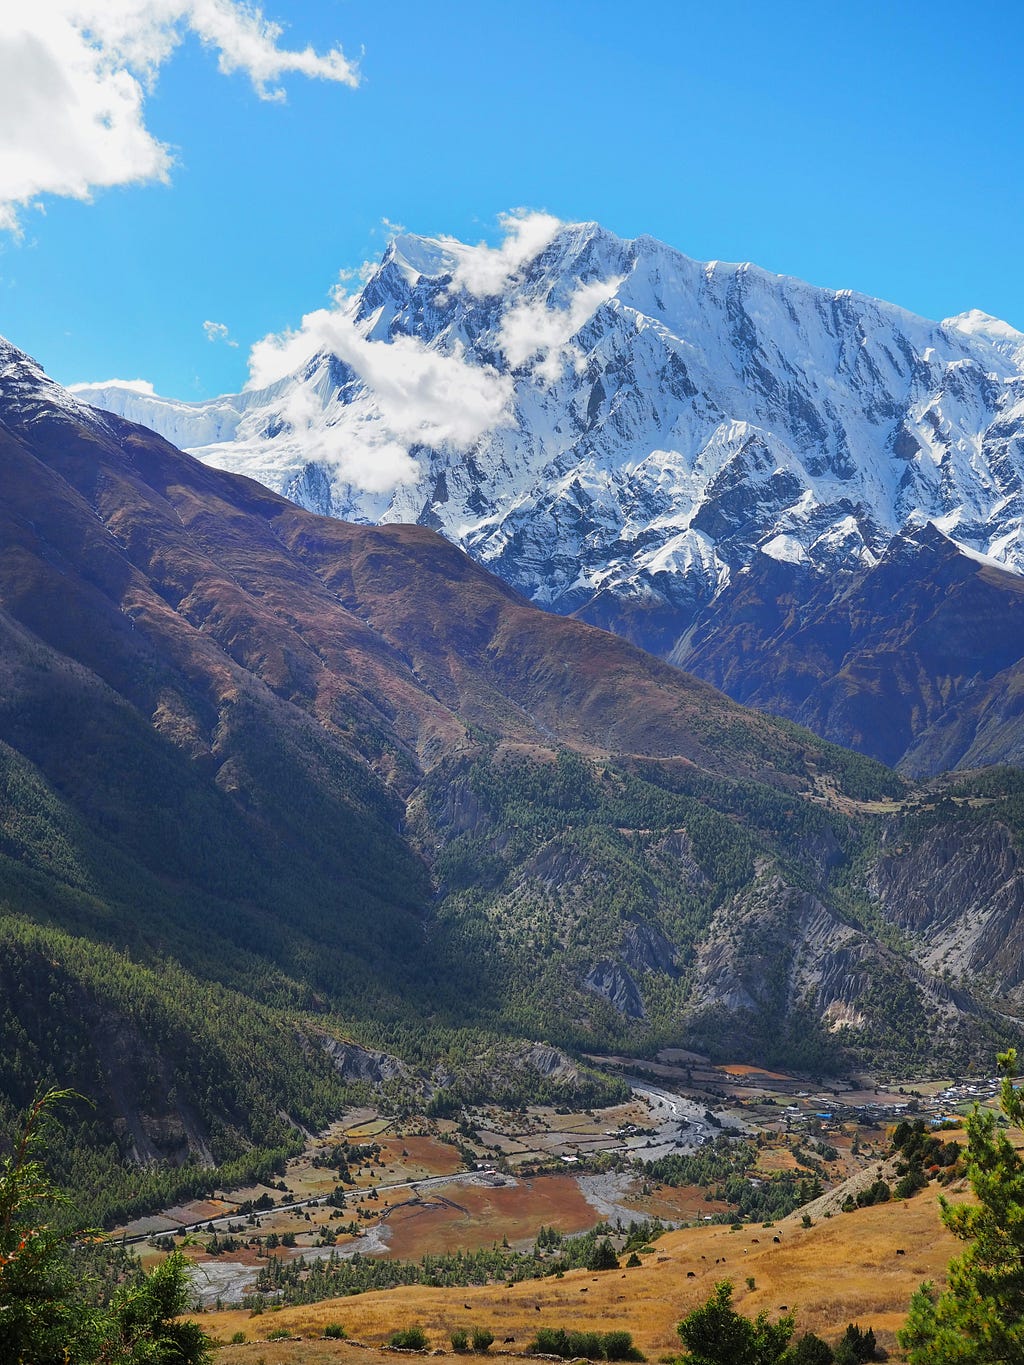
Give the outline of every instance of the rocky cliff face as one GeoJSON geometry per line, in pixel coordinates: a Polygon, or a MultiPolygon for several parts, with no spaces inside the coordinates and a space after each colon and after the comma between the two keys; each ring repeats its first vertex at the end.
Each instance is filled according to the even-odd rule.
{"type": "Polygon", "coordinates": [[[868,877],[868,887],[885,916],[907,932],[919,947],[920,961],[932,972],[960,982],[981,978],[993,993],[1018,1008],[1024,1000],[1024,862],[1008,827],[1000,821],[971,822],[951,821],[914,836],[898,825],[886,840],[883,852],[868,877]]]}
{"type": "Polygon", "coordinates": [[[838,913],[826,891],[819,895],[791,886],[777,870],[767,870],[759,879],[718,911],[697,954],[693,1008],[706,1013],[709,1039],[731,1036],[742,1048],[756,1036],[773,1036],[780,1051],[810,1049],[815,1029],[825,1028],[848,1047],[872,1047],[884,1035],[891,1053],[928,1066],[925,1039],[937,1029],[944,1033],[944,1045],[956,1051],[981,1024],[985,1014],[966,990],[955,990],[912,949],[900,953],[885,944],[869,926],[838,913]]]}

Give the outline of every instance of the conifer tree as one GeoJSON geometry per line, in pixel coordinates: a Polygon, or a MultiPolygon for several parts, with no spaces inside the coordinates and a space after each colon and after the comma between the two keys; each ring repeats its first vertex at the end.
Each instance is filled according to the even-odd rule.
{"type": "Polygon", "coordinates": [[[106,1306],[95,1302],[73,1261],[74,1245],[84,1236],[68,1219],[68,1201],[50,1180],[43,1163],[47,1131],[57,1104],[75,1097],[71,1092],[52,1089],[37,1096],[26,1115],[11,1152],[0,1164],[0,1361],[32,1365],[198,1365],[210,1361],[207,1339],[196,1323],[175,1321],[189,1306],[188,1266],[180,1252],[174,1253],[140,1283],[121,1285],[106,1306]]]}
{"type": "MultiPolygon", "coordinates": [[[[1024,1161],[998,1123],[995,1114],[976,1107],[968,1121],[967,1172],[978,1202],[953,1204],[941,1197],[942,1220],[956,1237],[968,1244],[965,1252],[950,1263],[948,1288],[939,1295],[928,1282],[911,1299],[909,1317],[899,1337],[912,1365],[1014,1365],[1024,1365],[1024,1161]]],[[[1018,1068],[1015,1049],[997,1058],[1003,1077],[1000,1099],[1001,1110],[1013,1127],[1024,1128],[1024,1092],[1012,1084],[1018,1068]]]]}

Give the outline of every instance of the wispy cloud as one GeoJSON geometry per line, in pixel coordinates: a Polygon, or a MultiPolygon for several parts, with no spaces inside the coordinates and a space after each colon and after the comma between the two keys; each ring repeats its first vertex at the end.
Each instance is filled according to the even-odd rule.
{"type": "Polygon", "coordinates": [[[67,385],[68,390],[73,393],[102,388],[120,388],[129,390],[148,396],[156,396],[153,384],[149,381],[142,379],[130,379],[110,378],[110,379],[67,385]]]}
{"type": "Polygon", "coordinates": [[[263,338],[250,352],[250,388],[263,388],[301,369],[322,351],[335,356],[350,368],[361,386],[351,403],[338,405],[328,414],[308,384],[293,391],[282,414],[313,456],[331,463],[344,479],[369,492],[385,492],[416,477],[419,469],[412,451],[416,445],[468,448],[503,420],[512,394],[512,381],[489,367],[469,363],[458,346],[448,355],[429,348],[412,336],[399,336],[389,341],[369,340],[360,333],[351,316],[351,301],[338,291],[334,306],[305,315],[299,328],[263,338]]]}
{"type": "Polygon", "coordinates": [[[202,329],[208,341],[212,343],[221,342],[233,348],[237,348],[239,343],[230,337],[230,332],[227,324],[208,320],[203,322],[202,329]]]}
{"type": "Polygon", "coordinates": [[[599,307],[613,296],[624,278],[616,275],[604,281],[596,281],[581,285],[574,291],[564,308],[551,308],[542,300],[524,301],[507,310],[503,316],[498,341],[509,363],[517,369],[531,362],[534,375],[549,385],[556,383],[570,364],[577,368],[583,361],[578,348],[570,344],[572,338],[599,307]]]}
{"type": "Polygon", "coordinates": [[[145,103],[161,68],[186,36],[191,34],[217,53],[220,72],[244,72],[262,100],[284,100],[283,77],[294,74],[357,86],[358,70],[338,46],[325,53],[281,48],[282,28],[245,0],[34,0],[8,19],[0,36],[0,229],[18,232],[21,212],[47,194],[86,199],[99,188],[169,179],[173,154],[145,126],[145,103]]]}
{"type": "Polygon", "coordinates": [[[553,239],[563,224],[559,219],[547,213],[523,210],[517,210],[500,216],[499,222],[505,232],[504,240],[496,248],[484,243],[468,245],[447,236],[438,239],[455,254],[457,262],[453,277],[453,286],[481,298],[496,296],[504,290],[510,280],[525,263],[535,258],[553,239]]]}

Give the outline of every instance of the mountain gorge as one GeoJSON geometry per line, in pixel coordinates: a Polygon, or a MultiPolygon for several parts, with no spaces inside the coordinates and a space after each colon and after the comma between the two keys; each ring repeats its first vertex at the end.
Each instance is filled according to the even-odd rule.
{"type": "Polygon", "coordinates": [[[798,720],[834,740],[918,773],[1019,758],[1024,740],[1014,720],[1018,634],[1013,625],[995,648],[976,651],[977,608],[1012,620],[1024,555],[1024,335],[979,312],[933,323],[852,292],[823,290],[746,265],[696,262],[647,237],[625,242],[594,224],[557,225],[536,237],[512,233],[502,249],[399,235],[356,294],[336,301],[284,347],[271,383],[203,404],[176,403],[120,386],[80,386],[79,397],[152,426],[211,464],[249,474],[311,510],[368,524],[415,523],[435,528],[537,605],[605,627],[711,681],[738,699],[798,720]],[[407,435],[407,456],[396,457],[391,362],[417,366],[451,364],[452,401],[478,414],[475,424],[429,424],[407,435]],[[936,558],[956,583],[955,604],[936,602],[936,558]]]}
{"type": "Polygon", "coordinates": [[[931,792],[794,724],[742,707],[705,682],[586,622],[542,610],[428,526],[355,524],[315,515],[253,481],[204,465],[146,429],[82,403],[6,342],[0,345],[0,623],[5,684],[0,711],[0,980],[4,981],[0,1086],[4,1123],[39,1079],[73,1084],[98,1102],[63,1154],[75,1186],[105,1190],[102,1214],[176,1196],[203,1166],[250,1172],[289,1148],[296,1123],[315,1127],[374,1077],[394,1100],[455,1107],[474,1096],[597,1098],[616,1088],[578,1063],[552,1066],[550,1049],[652,1051],[669,1043],[818,1069],[859,1059],[897,1066],[966,1065],[1015,1033],[1022,957],[1002,928],[1024,885],[1018,842],[1024,816],[1014,773],[995,773],[931,792]],[[168,1161],[142,1185],[123,1163],[168,1161]],[[964,888],[954,907],[941,894],[952,883],[964,888]]]}

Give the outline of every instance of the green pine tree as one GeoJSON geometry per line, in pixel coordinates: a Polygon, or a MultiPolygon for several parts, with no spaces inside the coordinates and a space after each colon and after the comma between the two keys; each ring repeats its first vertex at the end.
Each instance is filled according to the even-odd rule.
{"type": "MultiPolygon", "coordinates": [[[[978,1203],[953,1204],[941,1197],[942,1219],[956,1237],[968,1244],[966,1251],[950,1263],[948,1288],[939,1295],[928,1282],[912,1297],[907,1323],[898,1337],[912,1365],[1012,1365],[1024,1365],[1024,1163],[992,1112],[976,1108],[968,1120],[967,1172],[978,1203]]],[[[1003,1075],[1000,1104],[1003,1113],[1014,1126],[1024,1127],[1024,1092],[1012,1084],[1017,1071],[1016,1051],[1011,1050],[997,1058],[1003,1075]]]]}
{"type": "Polygon", "coordinates": [[[196,1323],[176,1321],[189,1307],[190,1283],[186,1259],[177,1251],[139,1283],[120,1286],[107,1306],[97,1305],[73,1262],[74,1245],[83,1235],[70,1221],[68,1202],[46,1174],[43,1162],[54,1106],[73,1097],[71,1092],[51,1090],[39,1095],[27,1113],[12,1151],[0,1164],[0,1361],[29,1365],[180,1365],[208,1365],[210,1343],[196,1323]]]}

